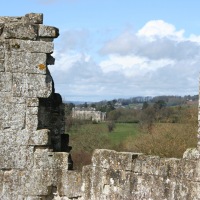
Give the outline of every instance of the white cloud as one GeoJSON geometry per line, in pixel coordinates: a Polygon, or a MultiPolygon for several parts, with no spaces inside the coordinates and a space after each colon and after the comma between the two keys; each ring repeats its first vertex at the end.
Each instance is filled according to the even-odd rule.
{"type": "Polygon", "coordinates": [[[137,35],[140,37],[147,37],[152,40],[156,40],[156,37],[160,38],[167,37],[173,38],[177,40],[183,39],[184,30],[176,31],[176,29],[174,25],[167,23],[162,20],[153,20],[148,22],[147,22],[143,28],[138,31],[137,35]]]}
{"type": "Polygon", "coordinates": [[[135,50],[136,50],[145,42],[138,37],[135,34],[132,30],[126,30],[120,35],[116,38],[113,39],[105,44],[100,50],[100,54],[105,54],[116,53],[124,55],[129,54],[135,50]]]}
{"type": "Polygon", "coordinates": [[[194,42],[200,43],[200,35],[191,34],[188,40],[194,42]]]}
{"type": "Polygon", "coordinates": [[[133,56],[127,55],[129,56],[114,55],[110,55],[108,60],[105,60],[101,62],[100,63],[101,68],[105,73],[115,71],[121,71],[124,75],[129,77],[130,76],[139,75],[143,70],[143,73],[146,73],[150,71],[154,71],[165,66],[174,64],[174,61],[172,60],[167,59],[153,60],[148,59],[144,57],[133,56]]]}
{"type": "MultiPolygon", "coordinates": [[[[196,94],[198,91],[198,80],[200,61],[200,36],[191,34],[188,38],[184,36],[184,30],[176,30],[176,27],[161,20],[156,20],[149,22],[135,34],[132,30],[127,30],[123,32],[115,38],[104,43],[99,51],[100,55],[94,53],[94,48],[90,46],[94,43],[91,33],[85,30],[66,31],[61,38],[60,48],[55,50],[56,66],[51,67],[52,74],[55,80],[57,91],[67,98],[79,100],[100,100],[108,98],[113,98],[128,97],[140,95],[175,95],[196,94]]],[[[99,47],[101,44],[97,44],[99,47]]]]}

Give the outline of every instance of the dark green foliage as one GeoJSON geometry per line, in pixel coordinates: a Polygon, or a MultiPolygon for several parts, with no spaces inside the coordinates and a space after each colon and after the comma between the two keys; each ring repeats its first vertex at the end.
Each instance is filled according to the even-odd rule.
{"type": "Polygon", "coordinates": [[[164,100],[159,100],[155,102],[153,108],[154,106],[154,108],[156,111],[161,109],[165,107],[166,107],[167,104],[166,103],[164,100]]]}
{"type": "Polygon", "coordinates": [[[139,118],[140,112],[139,110],[131,109],[121,108],[117,108],[119,109],[116,109],[112,111],[107,114],[107,120],[109,120],[119,123],[137,123],[139,122],[139,118]]]}
{"type": "Polygon", "coordinates": [[[72,103],[66,103],[65,106],[65,115],[68,116],[70,115],[73,107],[74,107],[76,106],[72,103]]]}
{"type": "Polygon", "coordinates": [[[142,108],[143,111],[145,109],[149,106],[148,102],[144,102],[142,108]]]}
{"type": "Polygon", "coordinates": [[[115,123],[113,121],[110,121],[107,123],[108,131],[111,132],[113,131],[115,127],[115,123]]]}
{"type": "Polygon", "coordinates": [[[197,107],[188,107],[181,109],[180,111],[178,107],[175,111],[177,115],[177,123],[152,123],[150,131],[145,123],[144,123],[139,130],[141,132],[134,138],[128,138],[124,140],[121,144],[121,148],[127,151],[141,152],[146,154],[157,155],[161,157],[171,157],[182,158],[184,151],[188,148],[195,148],[197,144],[197,138],[196,136],[198,127],[197,112],[197,107]]]}

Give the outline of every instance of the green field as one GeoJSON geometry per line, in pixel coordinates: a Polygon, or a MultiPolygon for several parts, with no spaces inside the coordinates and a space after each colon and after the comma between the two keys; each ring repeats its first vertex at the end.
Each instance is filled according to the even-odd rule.
{"type": "Polygon", "coordinates": [[[75,164],[75,169],[81,169],[82,166],[90,164],[92,154],[95,149],[114,149],[118,151],[122,151],[124,150],[120,147],[121,142],[125,141],[127,137],[130,138],[130,136],[135,137],[138,132],[137,129],[138,124],[132,123],[116,123],[115,126],[114,130],[111,132],[108,131],[108,125],[107,123],[103,123],[93,124],[89,123],[91,124],[77,124],[73,126],[72,127],[68,133],[70,137],[69,140],[69,145],[73,147],[71,152],[73,160],[75,164]]]}
{"type": "Polygon", "coordinates": [[[122,141],[126,139],[128,137],[135,137],[138,133],[138,124],[132,123],[116,123],[116,126],[113,132],[109,133],[109,138],[111,139],[112,143],[117,145],[122,141]]]}
{"type": "Polygon", "coordinates": [[[106,123],[100,123],[96,124],[84,124],[76,126],[73,126],[69,132],[68,132],[70,136],[70,142],[73,147],[77,146],[78,143],[78,148],[80,148],[80,142],[81,144],[85,141],[86,144],[84,146],[88,145],[91,146],[96,145],[93,143],[96,143],[97,147],[98,148],[102,146],[102,148],[107,148],[105,147],[112,148],[112,146],[114,146],[118,145],[122,142],[128,137],[133,137],[133,138],[137,135],[138,131],[138,124],[132,123],[116,123],[113,131],[111,132],[108,131],[108,124],[106,123]],[[103,141],[101,140],[105,140],[105,146],[103,141]],[[98,144],[102,143],[101,144],[101,145],[98,144]]]}

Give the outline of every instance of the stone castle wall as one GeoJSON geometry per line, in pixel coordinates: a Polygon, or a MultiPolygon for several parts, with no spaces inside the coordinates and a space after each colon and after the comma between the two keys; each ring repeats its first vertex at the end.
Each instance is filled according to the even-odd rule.
{"type": "Polygon", "coordinates": [[[53,39],[57,37],[59,33],[57,28],[43,25],[43,15],[31,13],[21,17],[0,17],[0,200],[67,200],[71,199],[88,200],[170,200],[178,199],[183,200],[196,200],[200,199],[200,155],[199,142],[196,149],[190,149],[185,152],[182,159],[168,158],[161,158],[154,156],[147,156],[139,153],[123,152],[118,152],[110,150],[95,150],[92,159],[92,164],[87,166],[83,167],[82,172],[73,171],[71,158],[69,153],[71,148],[68,144],[68,135],[64,134],[64,113],[62,101],[60,95],[55,93],[52,78],[48,70],[48,65],[53,64],[54,60],[51,56],[53,49],[53,39]]]}
{"type": "Polygon", "coordinates": [[[61,179],[63,174],[71,168],[72,163],[68,160],[70,148],[68,145],[68,136],[64,134],[64,109],[60,95],[55,93],[52,79],[47,66],[55,61],[51,55],[53,51],[53,38],[57,37],[59,33],[57,28],[43,25],[43,14],[27,14],[26,16],[20,17],[1,17],[0,20],[0,112],[0,200],[43,199],[47,197],[51,199],[54,191],[57,185],[57,178],[61,179]]]}

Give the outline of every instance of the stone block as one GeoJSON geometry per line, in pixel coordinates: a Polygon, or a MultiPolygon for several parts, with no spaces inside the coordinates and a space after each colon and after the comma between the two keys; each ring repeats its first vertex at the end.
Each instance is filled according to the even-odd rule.
{"type": "Polygon", "coordinates": [[[48,169],[46,168],[53,169],[57,169],[68,170],[68,160],[69,154],[65,152],[52,152],[48,149],[46,148],[42,148],[38,147],[40,148],[36,148],[34,154],[34,168],[37,169],[48,169]]]}
{"type": "Polygon", "coordinates": [[[17,150],[16,153],[15,162],[16,168],[21,169],[25,169],[23,168],[30,169],[33,167],[33,159],[34,151],[34,147],[30,146],[19,146],[19,147],[15,149],[17,150]]]}
{"type": "Polygon", "coordinates": [[[24,16],[28,18],[30,23],[38,24],[42,24],[43,22],[43,14],[41,13],[31,13],[27,14],[24,16]]]}
{"type": "Polygon", "coordinates": [[[5,114],[4,120],[4,124],[8,124],[8,127],[7,125],[3,128],[7,128],[9,127],[14,130],[20,130],[24,128],[25,126],[25,104],[10,104],[10,107],[7,107],[7,112],[8,110],[7,114],[5,111],[4,115],[5,114]]]}
{"type": "Polygon", "coordinates": [[[10,200],[14,199],[18,196],[20,185],[20,171],[16,170],[7,170],[4,172],[3,183],[3,190],[0,197],[1,197],[2,200],[10,200]]]}
{"type": "Polygon", "coordinates": [[[10,97],[11,96],[11,92],[1,92],[0,90],[0,98],[5,97],[10,97]]]}
{"type": "Polygon", "coordinates": [[[55,152],[54,155],[54,168],[59,169],[68,170],[68,161],[69,153],[65,152],[55,152]]]}
{"type": "Polygon", "coordinates": [[[0,41],[0,59],[4,59],[5,51],[4,44],[5,43],[0,41]]]}
{"type": "Polygon", "coordinates": [[[0,131],[0,145],[4,145],[4,135],[3,131],[0,131]]]}
{"type": "Polygon", "coordinates": [[[3,31],[4,23],[0,22],[0,35],[1,35],[3,31]]]}
{"type": "Polygon", "coordinates": [[[3,72],[0,72],[0,91],[3,92],[10,92],[12,87],[12,74],[8,72],[7,73],[3,72]]]}
{"type": "Polygon", "coordinates": [[[4,129],[6,130],[1,130],[0,139],[0,145],[4,145],[6,144],[8,146],[17,146],[16,139],[17,141],[17,132],[12,130],[13,129],[4,129]]]}
{"type": "Polygon", "coordinates": [[[18,73],[14,73],[13,76],[13,96],[16,97],[23,97],[21,96],[28,97],[32,97],[30,98],[38,97],[45,98],[49,97],[52,92],[52,79],[50,75],[36,74],[30,74],[18,73]]]}
{"type": "Polygon", "coordinates": [[[190,181],[200,181],[200,179],[198,175],[199,175],[198,172],[198,164],[197,162],[199,161],[193,160],[183,160],[181,163],[181,168],[178,173],[180,177],[180,178],[189,180],[190,181]]]}
{"type": "Polygon", "coordinates": [[[199,159],[200,157],[200,151],[196,148],[190,148],[188,149],[184,152],[183,157],[185,159],[199,159]]]}
{"type": "Polygon", "coordinates": [[[31,134],[30,135],[28,142],[28,145],[40,145],[40,146],[44,145],[48,145],[50,144],[49,137],[50,131],[47,129],[43,129],[35,131],[31,134]]]}
{"type": "Polygon", "coordinates": [[[151,199],[155,200],[168,199],[168,198],[169,190],[168,192],[169,184],[163,178],[163,177],[149,175],[147,174],[138,174],[133,173],[131,174],[130,189],[130,194],[132,199],[151,199]]]}
{"type": "Polygon", "coordinates": [[[30,131],[26,129],[15,131],[11,129],[5,129],[0,132],[0,145],[15,146],[43,146],[50,145],[49,136],[49,130],[47,129],[43,129],[35,131],[30,131]]]}
{"type": "Polygon", "coordinates": [[[193,182],[182,179],[170,179],[172,180],[168,180],[168,188],[167,186],[166,191],[168,195],[168,199],[186,199],[184,200],[191,199],[198,199],[198,194],[197,190],[200,189],[199,187],[200,185],[198,182],[193,182]]]}
{"type": "Polygon", "coordinates": [[[0,170],[0,194],[4,193],[3,192],[3,181],[4,175],[4,171],[0,170]]]}
{"type": "Polygon", "coordinates": [[[190,182],[191,181],[185,182],[183,180],[182,184],[183,182],[182,186],[180,181],[180,187],[176,187],[179,188],[180,188],[180,193],[176,195],[179,196],[180,196],[182,200],[183,199],[199,199],[200,184],[199,180],[198,182],[194,181],[190,182]]]}
{"type": "Polygon", "coordinates": [[[82,185],[81,189],[83,193],[83,199],[98,199],[96,200],[105,199],[130,199],[130,187],[131,176],[132,172],[130,171],[121,170],[117,170],[112,168],[104,168],[96,166],[97,167],[89,166],[85,166],[83,167],[82,180],[82,185]]]}
{"type": "Polygon", "coordinates": [[[0,72],[1,72],[5,71],[4,62],[4,60],[2,59],[0,59],[0,72]]]}
{"type": "Polygon", "coordinates": [[[160,160],[159,167],[159,175],[163,177],[169,177],[170,175],[171,174],[175,175],[180,166],[178,165],[177,165],[176,161],[174,161],[170,159],[161,158],[160,160]],[[173,166],[177,167],[173,169],[173,172],[172,169],[173,166]]]}
{"type": "MultiPolygon", "coordinates": [[[[32,131],[25,129],[22,130],[12,134],[14,136],[10,136],[10,143],[12,140],[13,145],[20,145],[37,146],[45,146],[50,144],[48,136],[49,132],[49,130],[48,129],[44,129],[35,131],[32,131]]],[[[9,144],[9,141],[6,142],[9,144]]],[[[9,134],[4,134],[6,135],[10,134],[8,133],[9,134]]]]}
{"type": "MultiPolygon", "coordinates": [[[[22,104],[12,103],[10,101],[6,102],[2,101],[0,103],[1,110],[0,108],[0,128],[1,130],[5,129],[20,130],[24,128],[25,126],[25,104],[21,103],[22,104]]],[[[0,98],[1,99],[5,100],[5,98],[0,98]]],[[[13,98],[10,98],[10,100],[13,100],[13,98]]]]}
{"type": "Polygon", "coordinates": [[[177,177],[181,178],[182,176],[181,170],[182,168],[182,161],[181,159],[173,158],[164,158],[160,159],[159,171],[159,175],[162,176],[166,177],[166,176],[171,179],[171,178],[175,178],[177,177]]]}
{"type": "Polygon", "coordinates": [[[2,158],[0,165],[0,169],[18,169],[31,168],[33,164],[33,147],[25,146],[10,146],[0,145],[0,150],[1,148],[0,154],[1,160],[2,158]],[[3,159],[2,157],[3,155],[3,159]]]}
{"type": "Polygon", "coordinates": [[[52,53],[53,51],[54,46],[52,42],[38,41],[25,40],[13,39],[9,39],[8,41],[7,39],[6,50],[9,51],[25,52],[38,53],[52,53]]]}
{"type": "Polygon", "coordinates": [[[38,107],[27,107],[26,110],[26,114],[29,115],[37,115],[38,113],[38,107]]]}
{"type": "Polygon", "coordinates": [[[37,98],[26,98],[26,101],[27,107],[38,107],[39,105],[39,99],[37,98]]]}
{"type": "Polygon", "coordinates": [[[25,200],[42,200],[42,197],[36,196],[27,196],[25,200]]]}
{"type": "Polygon", "coordinates": [[[26,115],[26,121],[25,128],[30,131],[36,131],[38,128],[38,116],[36,115],[26,115]]]}
{"type": "Polygon", "coordinates": [[[53,185],[54,171],[52,170],[46,169],[48,170],[38,169],[31,169],[30,171],[28,170],[23,172],[20,177],[21,185],[21,186],[20,190],[22,195],[29,196],[47,196],[51,194],[52,194],[53,185]]]}
{"type": "Polygon", "coordinates": [[[118,170],[108,169],[106,172],[105,177],[104,177],[101,179],[105,182],[102,182],[103,187],[103,191],[102,192],[105,196],[110,198],[111,199],[115,199],[116,197],[120,199],[126,199],[130,198],[130,188],[131,172],[129,171],[118,170]]]}
{"type": "Polygon", "coordinates": [[[140,155],[134,160],[133,161],[132,167],[132,171],[138,173],[142,173],[154,175],[158,175],[159,174],[159,170],[160,158],[157,156],[151,156],[140,155]]]}
{"type": "Polygon", "coordinates": [[[132,156],[136,154],[132,153],[126,152],[117,152],[112,150],[98,149],[94,151],[92,158],[92,165],[104,168],[110,168],[124,170],[131,170],[132,164],[132,156]]]}
{"type": "Polygon", "coordinates": [[[75,199],[82,196],[81,188],[82,182],[81,172],[71,171],[62,171],[62,173],[59,173],[58,178],[59,182],[58,183],[58,192],[60,196],[66,196],[70,199],[75,199]]]}
{"type": "Polygon", "coordinates": [[[41,37],[37,39],[40,41],[49,42],[53,42],[54,38],[43,38],[41,37]]]}
{"type": "Polygon", "coordinates": [[[21,21],[23,17],[10,17],[4,16],[6,17],[0,17],[0,22],[1,24],[10,23],[16,23],[21,22],[21,21]]]}
{"type": "Polygon", "coordinates": [[[27,40],[36,40],[37,38],[38,27],[35,25],[27,23],[15,22],[16,23],[11,22],[13,23],[6,23],[4,26],[3,32],[2,35],[5,39],[11,39],[13,38],[27,40]]]}
{"type": "Polygon", "coordinates": [[[55,27],[42,25],[39,25],[39,29],[38,33],[39,37],[55,38],[57,38],[59,35],[59,29],[55,27]]]}
{"type": "Polygon", "coordinates": [[[25,104],[26,100],[24,97],[10,97],[4,96],[6,97],[1,98],[1,102],[3,103],[16,104],[25,104]]]}
{"type": "Polygon", "coordinates": [[[83,194],[83,199],[91,199],[91,191],[90,193],[92,186],[92,168],[94,168],[90,165],[86,166],[83,166],[82,171],[82,183],[81,190],[83,194]]]}
{"type": "Polygon", "coordinates": [[[34,154],[34,169],[53,169],[54,165],[54,152],[52,152],[47,148],[42,148],[38,147],[40,148],[36,148],[34,154]]]}
{"type": "Polygon", "coordinates": [[[25,73],[29,73],[33,74],[37,73],[42,74],[46,74],[46,54],[44,53],[31,53],[23,52],[9,51],[11,52],[6,52],[5,57],[5,68],[7,72],[11,72],[18,73],[16,72],[25,73]]]}

